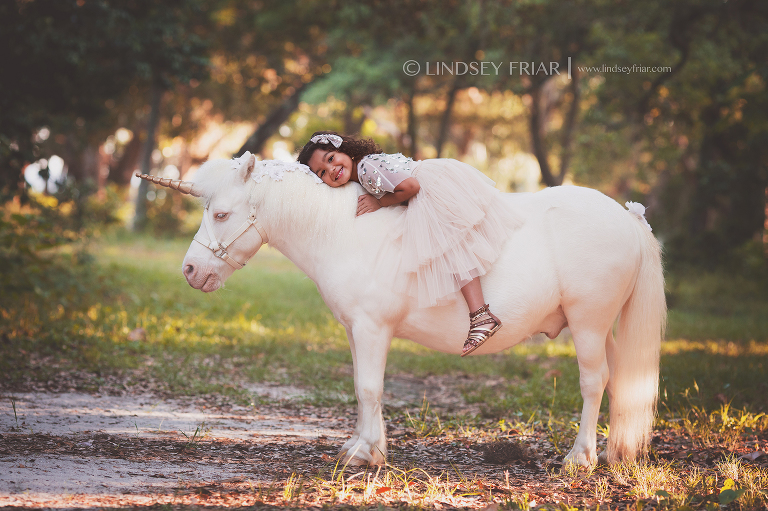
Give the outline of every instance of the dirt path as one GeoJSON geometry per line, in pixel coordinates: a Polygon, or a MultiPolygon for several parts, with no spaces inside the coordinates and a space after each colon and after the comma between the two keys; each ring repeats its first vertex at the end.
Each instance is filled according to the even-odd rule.
{"type": "MultiPolygon", "coordinates": [[[[354,427],[355,411],[352,406],[318,407],[303,404],[301,388],[258,385],[247,388],[272,404],[243,407],[224,404],[211,396],[192,399],[169,399],[150,394],[96,395],[73,392],[6,392],[0,396],[0,509],[34,508],[79,509],[168,505],[176,506],[235,507],[273,505],[344,506],[372,499],[349,489],[349,482],[374,475],[351,467],[341,483],[330,474],[338,468],[334,456],[354,427]],[[335,500],[346,483],[347,489],[342,500],[335,500]],[[302,481],[309,482],[302,495],[302,481]]],[[[374,481],[373,486],[390,505],[417,502],[410,497],[428,499],[430,509],[493,508],[501,497],[555,505],[595,506],[600,499],[620,508],[637,505],[631,485],[605,467],[577,473],[560,472],[562,457],[545,430],[495,432],[492,439],[481,429],[466,436],[435,433],[420,437],[404,427],[402,414],[395,413],[388,422],[388,460],[396,470],[408,470],[414,478],[394,490],[374,481]],[[504,452],[487,449],[496,441],[506,439],[504,452]],[[443,482],[438,491],[428,485],[436,475],[443,482]]],[[[735,455],[752,470],[768,468],[768,445],[763,434],[747,434],[738,446],[693,446],[689,438],[678,430],[655,431],[652,445],[654,464],[675,461],[682,478],[706,475],[717,481],[727,478],[718,464],[735,455]]],[[[423,398],[455,413],[477,413],[461,399],[460,387],[468,383],[456,378],[387,377],[384,402],[417,409],[423,398]]],[[[717,499],[717,492],[692,496],[698,501],[717,499]]]]}
{"type": "MultiPolygon", "coordinates": [[[[160,398],[150,395],[100,396],[78,393],[23,393],[3,396],[0,402],[0,506],[60,506],[62,501],[78,506],[144,504],[157,501],[159,495],[173,494],[181,483],[220,482],[247,477],[255,481],[268,479],[267,474],[254,473],[248,459],[266,446],[277,449],[312,447],[316,458],[341,443],[354,426],[349,414],[327,409],[275,406],[210,408],[203,404],[160,398]]],[[[293,388],[264,387],[259,394],[284,397],[300,392],[293,388]]]]}
{"type": "MultiPolygon", "coordinates": [[[[305,393],[296,387],[269,385],[248,385],[250,393],[275,404],[249,407],[211,404],[199,399],[167,399],[150,394],[100,395],[72,392],[57,393],[45,392],[6,393],[0,397],[0,506],[45,507],[85,507],[141,505],[174,501],[180,490],[192,488],[204,493],[206,487],[263,484],[288,477],[295,471],[315,472],[319,464],[328,463],[354,428],[355,411],[351,407],[321,408],[298,404],[305,393]]],[[[455,380],[437,378],[417,379],[410,376],[397,376],[386,379],[385,402],[395,406],[418,405],[424,397],[452,409],[466,407],[455,380]]]]}

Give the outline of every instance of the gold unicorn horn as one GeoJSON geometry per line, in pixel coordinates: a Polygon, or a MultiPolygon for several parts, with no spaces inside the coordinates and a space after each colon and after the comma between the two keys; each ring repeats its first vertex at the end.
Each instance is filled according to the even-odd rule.
{"type": "Polygon", "coordinates": [[[168,178],[162,178],[155,176],[140,173],[136,171],[135,175],[140,178],[151,182],[155,184],[170,188],[181,192],[185,194],[189,194],[200,198],[202,194],[194,190],[193,187],[194,183],[188,181],[176,180],[172,180],[168,178]]]}

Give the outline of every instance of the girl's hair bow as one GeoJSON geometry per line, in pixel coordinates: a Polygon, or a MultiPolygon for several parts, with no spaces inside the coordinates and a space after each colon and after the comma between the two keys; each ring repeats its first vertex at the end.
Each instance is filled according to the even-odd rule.
{"type": "Polygon", "coordinates": [[[339,148],[343,141],[342,137],[332,134],[322,134],[313,136],[310,140],[312,143],[319,144],[332,144],[335,148],[339,148]]]}

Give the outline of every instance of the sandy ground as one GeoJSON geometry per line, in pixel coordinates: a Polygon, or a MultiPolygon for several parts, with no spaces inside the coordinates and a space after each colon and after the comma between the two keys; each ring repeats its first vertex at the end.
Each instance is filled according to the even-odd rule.
{"type": "MultiPolygon", "coordinates": [[[[209,408],[205,405],[146,395],[108,396],[77,393],[22,393],[3,396],[0,402],[0,506],[39,505],[66,502],[76,506],[89,502],[86,496],[112,497],[124,505],[156,502],[156,495],[173,493],[181,481],[223,481],[242,478],[244,471],[243,461],[228,456],[214,464],[195,455],[182,457],[132,456],[119,449],[127,445],[151,451],[162,444],[173,453],[175,445],[204,445],[207,451],[216,451],[216,444],[239,446],[252,452],[258,445],[311,444],[320,441],[340,445],[354,426],[352,417],[315,410],[305,410],[278,406],[209,408]],[[111,444],[119,455],[111,458],[106,450],[111,444]]],[[[282,398],[301,395],[301,390],[289,387],[265,387],[251,389],[264,397],[282,398]]]]}
{"type": "MultiPolygon", "coordinates": [[[[246,407],[229,405],[208,395],[187,399],[168,399],[149,394],[100,395],[71,392],[6,392],[0,395],[0,509],[95,509],[143,506],[247,507],[266,503],[287,504],[283,492],[293,478],[324,478],[337,469],[335,453],[354,428],[354,406],[317,407],[305,404],[302,390],[288,386],[253,385],[248,389],[269,404],[246,407]]],[[[439,436],[418,437],[406,430],[400,413],[388,414],[388,459],[396,467],[416,467],[421,475],[458,474],[462,481],[483,480],[483,488],[501,492],[524,492],[539,503],[594,505],[593,486],[598,477],[609,479],[607,469],[572,481],[548,476],[561,468],[562,453],[556,451],[546,431],[523,432],[508,430],[503,452],[488,450],[480,437],[461,439],[439,436]]],[[[768,439],[750,434],[737,446],[695,447],[682,430],[670,429],[653,433],[653,450],[656,461],[686,463],[684,470],[716,471],[719,462],[735,454],[756,467],[768,468],[768,439]]],[[[385,403],[418,408],[423,398],[455,412],[477,413],[461,399],[460,388],[469,383],[456,378],[417,378],[396,375],[385,382],[385,403]]],[[[434,509],[481,507],[478,494],[474,490],[449,496],[434,509]]],[[[634,502],[624,483],[613,481],[611,502],[623,508],[634,502]]],[[[301,497],[317,509],[328,503],[325,494],[307,493],[301,497]]],[[[493,381],[474,381],[475,385],[494,385],[493,381]]],[[[604,439],[598,438],[599,449],[604,448],[604,439]]],[[[348,474],[349,480],[364,473],[348,474]]]]}
{"type": "MultiPolygon", "coordinates": [[[[44,392],[6,393],[0,397],[0,506],[49,507],[53,508],[144,505],[172,499],[183,488],[266,482],[301,468],[302,453],[315,462],[320,458],[330,460],[354,428],[355,413],[351,407],[317,408],[299,404],[304,392],[296,387],[271,385],[247,385],[248,391],[273,404],[249,407],[235,406],[211,406],[201,399],[166,399],[149,394],[99,395],[71,392],[60,393],[44,392]]],[[[385,388],[385,402],[395,406],[418,405],[424,397],[452,408],[465,406],[456,381],[431,378],[424,380],[406,376],[388,378],[385,388]]]]}

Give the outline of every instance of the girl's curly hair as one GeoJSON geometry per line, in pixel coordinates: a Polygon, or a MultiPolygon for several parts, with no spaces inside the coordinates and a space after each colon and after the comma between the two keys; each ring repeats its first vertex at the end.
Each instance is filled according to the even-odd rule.
{"type": "Polygon", "coordinates": [[[336,135],[342,137],[342,144],[338,149],[331,144],[314,143],[310,140],[301,150],[297,159],[299,163],[306,165],[314,153],[316,149],[336,151],[343,153],[349,156],[355,164],[361,160],[364,156],[371,154],[378,154],[383,152],[379,145],[371,139],[359,139],[345,135],[341,135],[332,131],[316,131],[311,138],[317,135],[336,135]]]}

